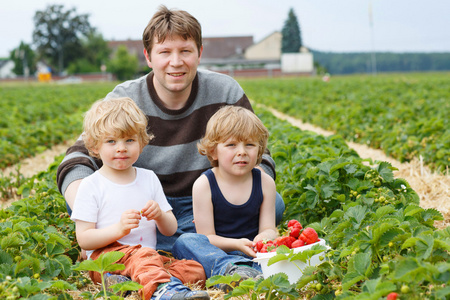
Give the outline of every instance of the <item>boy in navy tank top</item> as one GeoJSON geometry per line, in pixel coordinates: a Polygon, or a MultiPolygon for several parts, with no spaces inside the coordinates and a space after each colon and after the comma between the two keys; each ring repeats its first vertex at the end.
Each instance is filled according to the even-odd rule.
{"type": "MultiPolygon", "coordinates": [[[[180,259],[192,259],[201,263],[208,278],[215,275],[231,275],[238,272],[242,279],[262,277],[260,266],[252,261],[256,254],[253,249],[259,240],[274,240],[277,236],[277,232],[275,220],[275,208],[276,188],[274,180],[258,167],[267,144],[269,134],[267,129],[256,115],[248,109],[235,106],[224,106],[208,121],[205,135],[198,145],[198,149],[201,154],[207,156],[213,167],[205,172],[195,181],[193,188],[193,204],[194,220],[197,233],[191,233],[183,234],[175,243],[173,247],[173,255],[180,259]]],[[[220,287],[227,293],[230,289],[228,284],[220,287]]]]}

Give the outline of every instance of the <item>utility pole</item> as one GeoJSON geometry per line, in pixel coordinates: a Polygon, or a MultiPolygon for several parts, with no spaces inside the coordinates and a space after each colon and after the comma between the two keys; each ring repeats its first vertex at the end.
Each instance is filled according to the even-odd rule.
{"type": "Polygon", "coordinates": [[[375,76],[377,72],[376,63],[376,59],[374,42],[374,38],[373,19],[372,4],[371,0],[369,2],[369,22],[371,33],[371,38],[372,50],[371,55],[372,71],[372,75],[374,75],[375,76]]]}

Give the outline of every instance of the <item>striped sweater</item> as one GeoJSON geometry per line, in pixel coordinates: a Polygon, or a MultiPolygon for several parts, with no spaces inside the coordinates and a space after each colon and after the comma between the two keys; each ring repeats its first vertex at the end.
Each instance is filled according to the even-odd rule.
{"type": "MultiPolygon", "coordinates": [[[[192,196],[192,184],[203,172],[211,167],[207,157],[199,154],[197,150],[197,144],[204,134],[208,120],[222,105],[236,105],[245,107],[252,110],[250,102],[239,84],[231,77],[218,73],[199,69],[194,80],[190,96],[186,104],[182,109],[176,110],[167,109],[156,93],[153,84],[153,72],[135,80],[127,81],[117,86],[104,98],[129,97],[134,100],[147,116],[149,131],[155,136],[144,149],[134,166],[152,170],[156,173],[162,184],[166,196],[173,197],[192,196]]],[[[69,184],[75,180],[83,178],[91,174],[102,165],[101,161],[90,157],[80,138],[75,144],[68,149],[64,158],[57,171],[57,181],[59,190],[63,194],[69,184]]],[[[269,174],[275,177],[275,167],[274,162],[267,151],[260,166],[269,174]]]]}

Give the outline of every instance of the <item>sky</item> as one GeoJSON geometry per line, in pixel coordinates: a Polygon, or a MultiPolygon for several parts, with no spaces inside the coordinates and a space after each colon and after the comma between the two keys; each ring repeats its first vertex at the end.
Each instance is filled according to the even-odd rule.
{"type": "Polygon", "coordinates": [[[34,27],[33,17],[36,11],[45,11],[49,5],[62,4],[66,10],[75,8],[77,14],[88,14],[91,26],[96,27],[106,40],[141,39],[143,30],[160,4],[164,4],[169,8],[175,8],[188,11],[201,22],[203,37],[253,36],[255,44],[275,31],[281,31],[288,16],[288,12],[292,8],[297,17],[300,27],[303,45],[314,50],[334,52],[369,52],[373,51],[406,52],[450,52],[450,0],[266,0],[229,0],[223,1],[215,0],[166,0],[162,1],[144,0],[111,0],[107,1],[91,0],[61,0],[57,1],[37,0],[3,0],[0,10],[0,58],[9,56],[10,51],[19,46],[21,41],[31,44],[34,27]]]}

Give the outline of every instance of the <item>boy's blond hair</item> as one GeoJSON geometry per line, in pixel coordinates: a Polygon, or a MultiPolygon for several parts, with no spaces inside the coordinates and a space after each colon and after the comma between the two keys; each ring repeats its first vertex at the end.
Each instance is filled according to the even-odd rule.
{"type": "Polygon", "coordinates": [[[257,165],[261,162],[263,154],[267,145],[269,134],[267,129],[259,118],[251,111],[242,107],[229,105],[221,108],[211,117],[207,124],[205,136],[200,141],[197,146],[200,154],[206,155],[211,164],[212,167],[218,167],[218,161],[213,159],[212,155],[214,152],[218,143],[224,142],[230,138],[234,138],[237,142],[244,141],[253,141],[257,142],[259,147],[257,165]]]}
{"type": "Polygon", "coordinates": [[[196,43],[199,53],[202,45],[202,35],[201,26],[197,19],[187,12],[182,10],[169,9],[165,6],[161,5],[158,10],[153,16],[144,30],[143,35],[143,41],[144,47],[149,55],[149,58],[154,42],[154,37],[158,43],[163,43],[168,38],[179,36],[185,40],[192,39],[196,43]]]}
{"type": "Polygon", "coordinates": [[[100,157],[92,151],[97,148],[105,137],[111,136],[116,137],[131,136],[137,134],[140,145],[142,150],[154,136],[147,132],[147,119],[145,115],[132,99],[126,97],[113,99],[96,101],[85,115],[84,122],[84,130],[82,137],[86,147],[89,151],[90,155],[96,157],[100,157]]]}

